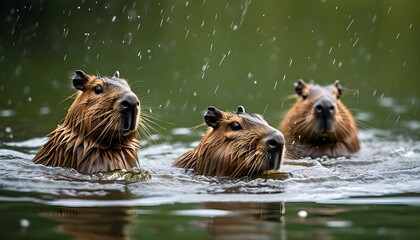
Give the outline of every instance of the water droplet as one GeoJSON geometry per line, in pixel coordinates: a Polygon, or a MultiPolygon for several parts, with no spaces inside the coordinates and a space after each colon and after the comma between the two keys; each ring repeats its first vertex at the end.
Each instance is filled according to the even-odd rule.
{"type": "Polygon", "coordinates": [[[115,14],[114,16],[113,16],[111,21],[114,22],[115,22],[116,18],[115,14]]]}
{"type": "Polygon", "coordinates": [[[239,28],[238,27],[237,25],[233,25],[232,28],[233,31],[235,31],[239,28]]]}
{"type": "Polygon", "coordinates": [[[12,133],[12,128],[8,126],[6,126],[4,131],[7,133],[12,133]]]}
{"type": "Polygon", "coordinates": [[[20,226],[24,228],[26,228],[30,226],[30,222],[26,219],[21,219],[20,222],[20,226]]]}
{"type": "Polygon", "coordinates": [[[297,211],[299,212],[297,213],[298,217],[302,218],[306,218],[308,215],[309,214],[305,211],[303,210],[299,210],[301,211],[297,211]]]}
{"type": "Polygon", "coordinates": [[[353,18],[347,27],[346,30],[347,32],[353,23],[354,21],[354,20],[353,18]]]}

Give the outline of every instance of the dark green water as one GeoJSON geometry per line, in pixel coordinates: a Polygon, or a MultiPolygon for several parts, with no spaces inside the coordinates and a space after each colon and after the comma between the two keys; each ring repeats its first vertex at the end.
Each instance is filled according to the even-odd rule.
{"type": "Polygon", "coordinates": [[[420,128],[419,104],[420,82],[420,2],[414,1],[204,1],[0,1],[0,236],[4,239],[114,238],[203,239],[413,239],[419,236],[420,128]],[[346,88],[342,98],[358,120],[363,151],[353,159],[329,160],[307,167],[283,166],[281,170],[292,173],[292,177],[284,181],[273,179],[229,180],[189,176],[171,167],[171,161],[197,143],[204,129],[191,132],[187,129],[202,123],[202,111],[210,104],[224,110],[234,110],[241,103],[248,111],[262,114],[270,125],[277,126],[286,110],[293,102],[293,84],[300,78],[326,85],[338,79],[346,88]],[[150,136],[142,136],[144,147],[139,150],[141,166],[152,173],[152,179],[144,182],[98,181],[69,170],[48,168],[34,165],[30,161],[49,133],[63,119],[72,100],[66,98],[75,92],[70,79],[77,68],[93,74],[112,75],[116,69],[127,79],[141,100],[143,110],[158,119],[150,136]],[[309,214],[305,219],[297,216],[301,209],[309,214]]]}

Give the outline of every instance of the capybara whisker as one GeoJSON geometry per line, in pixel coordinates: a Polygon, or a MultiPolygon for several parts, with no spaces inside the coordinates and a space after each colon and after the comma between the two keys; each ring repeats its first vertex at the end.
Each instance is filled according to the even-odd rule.
{"type": "Polygon", "coordinates": [[[276,129],[268,125],[266,121],[259,115],[255,114],[247,114],[242,106],[239,106],[236,113],[221,111],[214,107],[208,107],[204,117],[204,121],[208,128],[205,134],[197,147],[185,153],[174,161],[173,166],[188,169],[194,169],[196,174],[210,176],[224,176],[231,177],[254,176],[259,174],[268,169],[275,170],[279,170],[281,162],[285,154],[285,148],[283,147],[285,143],[282,133],[276,129]]]}
{"type": "Polygon", "coordinates": [[[82,173],[90,173],[103,172],[122,169],[129,170],[138,167],[138,160],[137,149],[140,145],[136,135],[141,122],[140,115],[140,102],[137,97],[131,90],[126,80],[119,78],[119,73],[111,77],[103,77],[85,74],[83,71],[77,70],[73,79],[73,85],[78,91],[75,95],[75,99],[70,107],[66,116],[60,125],[48,135],[48,140],[35,156],[33,162],[49,166],[73,168],[82,173]]]}

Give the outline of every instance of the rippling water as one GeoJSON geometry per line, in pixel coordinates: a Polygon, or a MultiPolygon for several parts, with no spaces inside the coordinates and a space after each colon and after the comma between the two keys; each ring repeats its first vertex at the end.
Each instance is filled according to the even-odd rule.
{"type": "Polygon", "coordinates": [[[5,148],[0,150],[0,181],[3,191],[20,192],[18,197],[2,196],[3,200],[41,202],[46,204],[68,206],[96,206],[119,205],[123,206],[154,205],[169,203],[182,203],[222,201],[270,202],[275,201],[297,202],[314,201],[326,201],[358,197],[420,192],[420,145],[418,141],[404,139],[392,141],[379,140],[376,136],[377,130],[361,131],[362,150],[357,157],[349,159],[286,160],[280,170],[288,175],[275,174],[261,178],[246,178],[236,179],[196,176],[191,172],[172,168],[171,163],[175,158],[197,144],[197,141],[188,145],[180,143],[171,144],[162,142],[139,149],[141,168],[149,173],[151,177],[143,171],[125,173],[119,172],[102,175],[90,175],[80,174],[73,170],[47,167],[33,164],[31,160],[38,148],[46,139],[31,139],[27,141],[5,143],[5,148]],[[117,201],[105,197],[108,192],[121,192],[125,197],[117,201]]]}
{"type": "Polygon", "coordinates": [[[198,140],[187,144],[182,141],[169,143],[155,136],[155,144],[144,143],[144,147],[139,150],[141,170],[126,172],[117,171],[105,174],[80,174],[70,169],[54,168],[33,164],[31,160],[46,138],[36,138],[18,142],[4,142],[0,150],[0,212],[3,217],[2,226],[8,226],[4,234],[9,237],[42,238],[48,235],[55,239],[67,236],[90,239],[107,237],[116,238],[158,236],[163,239],[175,236],[194,239],[206,237],[234,239],[255,239],[263,236],[283,239],[296,238],[324,238],[344,234],[348,236],[388,236],[412,238],[417,236],[420,208],[420,142],[396,136],[395,140],[383,140],[383,130],[363,130],[360,134],[363,145],[359,155],[349,159],[327,159],[288,161],[281,167],[282,174],[274,174],[259,178],[245,178],[237,179],[197,176],[191,172],[171,167],[171,161],[197,144],[202,132],[198,131],[191,133],[185,129],[173,129],[171,139],[193,134],[198,140]],[[381,226],[392,226],[393,231],[381,226]]]}

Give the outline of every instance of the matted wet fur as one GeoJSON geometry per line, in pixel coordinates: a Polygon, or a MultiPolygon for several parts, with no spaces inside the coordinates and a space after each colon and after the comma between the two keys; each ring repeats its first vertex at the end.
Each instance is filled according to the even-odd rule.
{"type": "Polygon", "coordinates": [[[120,79],[117,71],[113,77],[102,77],[86,74],[82,71],[77,70],[73,79],[73,86],[79,90],[63,122],[53,131],[48,135],[49,139],[36,155],[32,162],[49,166],[69,168],[73,168],[82,173],[89,173],[104,172],[121,169],[130,170],[138,166],[138,160],[137,149],[140,145],[135,133],[140,123],[140,103],[137,97],[131,90],[125,79],[120,79]]]}
{"type": "Polygon", "coordinates": [[[233,113],[221,111],[214,107],[208,107],[204,118],[205,122],[209,127],[202,139],[197,147],[187,152],[174,161],[173,166],[188,169],[194,169],[197,175],[238,177],[258,175],[266,170],[279,170],[284,153],[284,137],[278,130],[268,125],[266,121],[259,115],[255,114],[246,114],[243,107],[239,106],[237,112],[233,113]]]}
{"type": "Polygon", "coordinates": [[[360,150],[360,145],[357,133],[357,127],[352,115],[345,105],[341,102],[340,97],[342,93],[342,87],[338,80],[332,84],[325,86],[314,85],[305,83],[302,79],[295,84],[295,91],[300,97],[285,116],[283,120],[280,124],[279,129],[284,135],[286,139],[286,145],[288,157],[293,159],[296,158],[308,157],[315,158],[325,156],[334,158],[339,157],[349,157],[360,150]]]}

